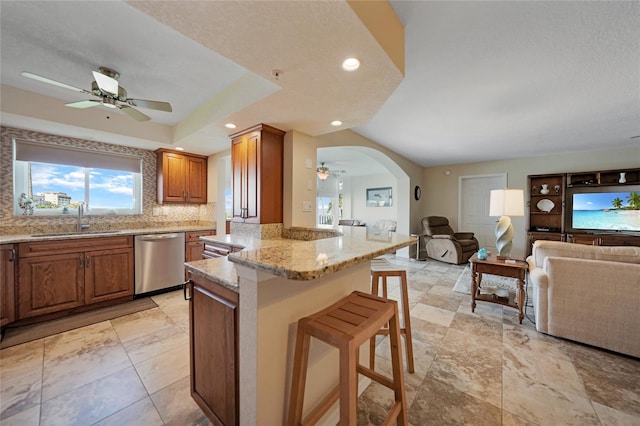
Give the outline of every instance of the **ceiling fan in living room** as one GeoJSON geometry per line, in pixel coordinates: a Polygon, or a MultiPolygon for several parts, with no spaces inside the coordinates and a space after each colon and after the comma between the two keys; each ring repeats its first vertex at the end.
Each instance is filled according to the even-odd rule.
{"type": "Polygon", "coordinates": [[[92,71],[95,80],[91,83],[91,91],[82,89],[35,74],[28,72],[21,72],[22,76],[38,81],[86,94],[98,97],[100,99],[93,99],[65,104],[66,106],[83,109],[98,106],[102,106],[113,109],[119,109],[130,117],[138,121],[147,121],[151,118],[133,107],[145,108],[168,112],[173,112],[170,103],[159,101],[128,98],[125,88],[119,85],[117,79],[120,74],[116,71],[106,67],[99,67],[99,71],[92,71]]]}

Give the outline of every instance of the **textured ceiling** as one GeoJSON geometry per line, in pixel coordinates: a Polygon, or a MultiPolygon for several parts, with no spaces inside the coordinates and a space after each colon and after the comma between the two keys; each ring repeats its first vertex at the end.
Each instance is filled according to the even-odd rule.
{"type": "Polygon", "coordinates": [[[260,122],[317,135],[348,128],[424,166],[461,163],[578,150],[589,150],[628,146],[640,143],[640,116],[640,2],[444,2],[391,1],[395,15],[369,30],[346,1],[167,1],[103,2],[1,1],[0,5],[1,81],[2,124],[144,147],[183,145],[189,151],[211,154],[228,148],[226,121],[235,121],[240,129],[260,122]],[[140,124],[119,113],[99,108],[79,111],[64,107],[63,103],[86,99],[85,95],[26,79],[19,72],[30,71],[80,88],[88,88],[98,65],[117,69],[130,97],[172,102],[174,113],[141,110],[153,120],[140,124]],[[405,28],[405,57],[404,70],[382,49],[376,30],[392,31],[398,17],[405,28]],[[340,70],[340,62],[351,54],[362,59],[362,69],[352,74],[340,70]],[[336,118],[345,122],[338,130],[328,124],[336,118]],[[282,71],[278,80],[272,76],[273,69],[282,71]]]}

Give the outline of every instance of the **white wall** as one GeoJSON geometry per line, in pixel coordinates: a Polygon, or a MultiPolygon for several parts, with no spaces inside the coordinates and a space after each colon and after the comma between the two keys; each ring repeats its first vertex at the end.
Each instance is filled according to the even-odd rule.
{"type": "Polygon", "coordinates": [[[352,218],[365,221],[367,225],[374,225],[376,221],[382,219],[398,221],[398,209],[396,200],[397,190],[397,181],[395,177],[389,173],[372,175],[351,177],[351,204],[352,218]],[[381,187],[391,187],[393,204],[388,207],[369,207],[366,203],[366,188],[379,188],[381,187]]]}
{"type": "MultiPolygon", "coordinates": [[[[507,187],[512,188],[526,189],[528,175],[536,174],[559,173],[598,170],[621,169],[626,167],[637,168],[640,164],[640,144],[636,143],[629,148],[598,151],[568,153],[516,159],[434,167],[424,169],[422,206],[422,216],[435,215],[441,215],[449,218],[452,228],[458,231],[458,181],[460,176],[507,173],[507,187]],[[447,176],[446,170],[451,171],[447,176]]],[[[526,219],[522,217],[513,217],[512,221],[515,232],[512,254],[516,256],[523,256],[526,251],[526,219]]]]}
{"type": "Polygon", "coordinates": [[[314,139],[310,136],[295,130],[289,130],[285,135],[284,140],[283,211],[283,222],[285,227],[299,226],[311,228],[315,227],[316,213],[315,209],[316,201],[316,166],[317,162],[316,145],[314,139]],[[311,202],[311,211],[303,211],[303,202],[311,202]]]}

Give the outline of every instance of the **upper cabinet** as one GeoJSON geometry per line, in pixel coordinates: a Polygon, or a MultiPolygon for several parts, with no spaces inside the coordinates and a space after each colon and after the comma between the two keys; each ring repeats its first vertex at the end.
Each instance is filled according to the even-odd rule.
{"type": "Polygon", "coordinates": [[[207,203],[207,157],[201,155],[185,153],[179,153],[171,150],[159,149],[155,151],[157,155],[157,173],[158,181],[157,185],[158,199],[158,203],[207,203]]]}
{"type": "Polygon", "coordinates": [[[283,223],[283,148],[285,132],[264,124],[260,124],[232,135],[232,178],[233,200],[233,221],[257,224],[283,223]]]}

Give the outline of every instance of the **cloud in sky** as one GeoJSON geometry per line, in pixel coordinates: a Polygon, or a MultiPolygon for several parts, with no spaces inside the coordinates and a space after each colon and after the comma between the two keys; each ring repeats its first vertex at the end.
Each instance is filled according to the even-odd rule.
{"type": "MultiPolygon", "coordinates": [[[[64,192],[71,196],[73,200],[80,201],[84,200],[85,178],[85,169],[81,167],[55,165],[39,163],[32,163],[31,172],[33,194],[44,192],[64,192]]],[[[93,204],[107,206],[111,205],[115,207],[120,206],[124,203],[129,204],[133,194],[133,174],[126,175],[121,171],[98,170],[90,169],[90,191],[93,204]]]]}

